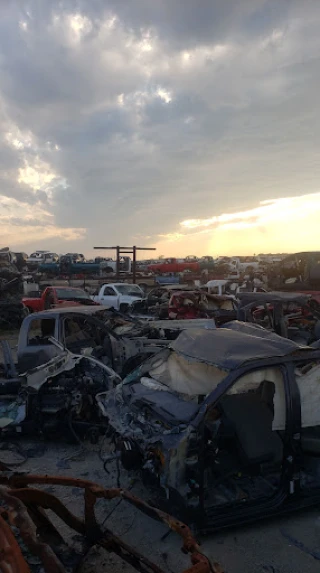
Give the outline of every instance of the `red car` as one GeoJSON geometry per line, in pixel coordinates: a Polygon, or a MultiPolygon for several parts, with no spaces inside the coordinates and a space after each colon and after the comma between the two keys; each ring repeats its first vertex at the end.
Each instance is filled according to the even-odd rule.
{"type": "Polygon", "coordinates": [[[160,273],[176,273],[180,272],[187,271],[199,272],[200,268],[199,262],[195,261],[181,261],[175,258],[170,258],[163,261],[164,262],[148,265],[148,270],[153,272],[160,273]]]}
{"type": "Polygon", "coordinates": [[[79,288],[67,287],[47,287],[42,294],[40,292],[38,297],[24,297],[22,300],[23,304],[28,308],[30,312],[38,312],[52,308],[64,306],[66,307],[84,305],[94,305],[98,304],[93,301],[85,291],[79,288]]]}

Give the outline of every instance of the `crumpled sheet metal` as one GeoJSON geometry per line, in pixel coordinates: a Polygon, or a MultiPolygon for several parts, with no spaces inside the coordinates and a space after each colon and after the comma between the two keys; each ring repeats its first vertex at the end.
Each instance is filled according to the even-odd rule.
{"type": "Polygon", "coordinates": [[[65,372],[72,370],[79,362],[84,357],[75,355],[65,351],[58,356],[54,357],[46,364],[42,364],[22,374],[21,377],[27,377],[27,386],[32,388],[38,390],[51,378],[65,372]]]}
{"type": "Polygon", "coordinates": [[[118,488],[104,488],[96,483],[80,479],[66,477],[31,475],[3,471],[0,475],[0,532],[0,541],[5,550],[0,552],[0,573],[29,573],[30,569],[23,557],[17,541],[8,524],[17,527],[21,537],[30,552],[40,558],[45,573],[65,573],[64,567],[52,548],[42,539],[41,530],[50,531],[57,539],[62,538],[44,511],[49,508],[72,529],[83,536],[89,546],[98,545],[116,554],[138,571],[142,573],[165,573],[161,568],[107,529],[102,530],[96,519],[95,512],[95,503],[100,497],[107,500],[122,498],[151,518],[162,522],[181,537],[183,542],[182,551],[190,555],[191,565],[184,573],[223,573],[219,564],[211,564],[206,556],[202,554],[189,528],[184,524],[166,513],[151,506],[128,491],[118,488]],[[68,488],[81,488],[84,493],[84,520],[76,516],[55,496],[32,485],[43,485],[64,486],[68,488]]]}

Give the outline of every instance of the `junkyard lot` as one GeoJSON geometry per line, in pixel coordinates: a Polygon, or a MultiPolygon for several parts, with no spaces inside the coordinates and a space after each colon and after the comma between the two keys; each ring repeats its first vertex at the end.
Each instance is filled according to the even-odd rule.
{"type": "MultiPolygon", "coordinates": [[[[259,571],[269,573],[315,573],[319,571],[320,547],[320,512],[318,507],[311,511],[298,513],[281,518],[219,533],[201,540],[203,551],[214,561],[219,561],[227,573],[255,573],[259,571]],[[319,559],[314,558],[310,553],[314,553],[319,559]]],[[[108,466],[110,474],[106,474],[98,454],[98,447],[88,445],[88,450],[77,456],[80,448],[75,445],[56,443],[39,444],[36,440],[21,440],[22,449],[34,450],[32,455],[21,468],[21,471],[40,474],[55,474],[61,476],[85,477],[108,487],[116,485],[116,467],[113,463],[108,466]]],[[[137,546],[168,572],[180,570],[187,566],[187,561],[180,551],[180,540],[172,533],[165,541],[161,541],[161,537],[166,531],[165,526],[150,521],[147,517],[136,514],[133,508],[121,502],[108,521],[108,527],[113,529],[132,545],[137,546]]],[[[133,570],[102,551],[92,550],[88,556],[86,565],[83,571],[87,572],[112,570],[116,573],[129,573],[133,570]]],[[[82,500],[77,490],[65,495],[63,501],[75,512],[82,511],[82,500]]],[[[110,511],[117,501],[110,504],[100,501],[98,506],[100,515],[103,519],[110,511]]],[[[149,500],[150,494],[137,482],[131,490],[144,499],[149,500]]],[[[1,338],[8,339],[13,349],[17,343],[17,333],[1,333],[1,338]]],[[[126,472],[121,471],[121,486],[128,488],[132,486],[127,477],[126,472]]],[[[9,461],[11,453],[4,451],[1,457],[5,457],[4,461],[9,461]]],[[[53,493],[60,493],[58,488],[54,488],[53,493]]]]}

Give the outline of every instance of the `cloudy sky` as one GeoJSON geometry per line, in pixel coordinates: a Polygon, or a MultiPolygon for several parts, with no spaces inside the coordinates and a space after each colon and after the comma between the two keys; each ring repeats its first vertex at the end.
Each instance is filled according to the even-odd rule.
{"type": "Polygon", "coordinates": [[[320,131],[319,108],[320,69],[320,0],[29,0],[0,0],[0,205],[1,245],[29,252],[36,248],[48,248],[58,252],[77,251],[91,255],[93,245],[121,244],[157,247],[158,255],[217,254],[238,254],[319,249],[320,185],[320,131]]]}

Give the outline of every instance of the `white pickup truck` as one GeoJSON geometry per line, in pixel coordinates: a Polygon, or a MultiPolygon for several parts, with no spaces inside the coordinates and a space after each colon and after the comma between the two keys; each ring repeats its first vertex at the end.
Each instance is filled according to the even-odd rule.
{"type": "Polygon", "coordinates": [[[138,285],[123,283],[103,284],[100,289],[99,294],[93,297],[93,301],[108,307],[112,307],[116,310],[124,311],[134,302],[143,299],[145,295],[142,289],[138,285]]]}

